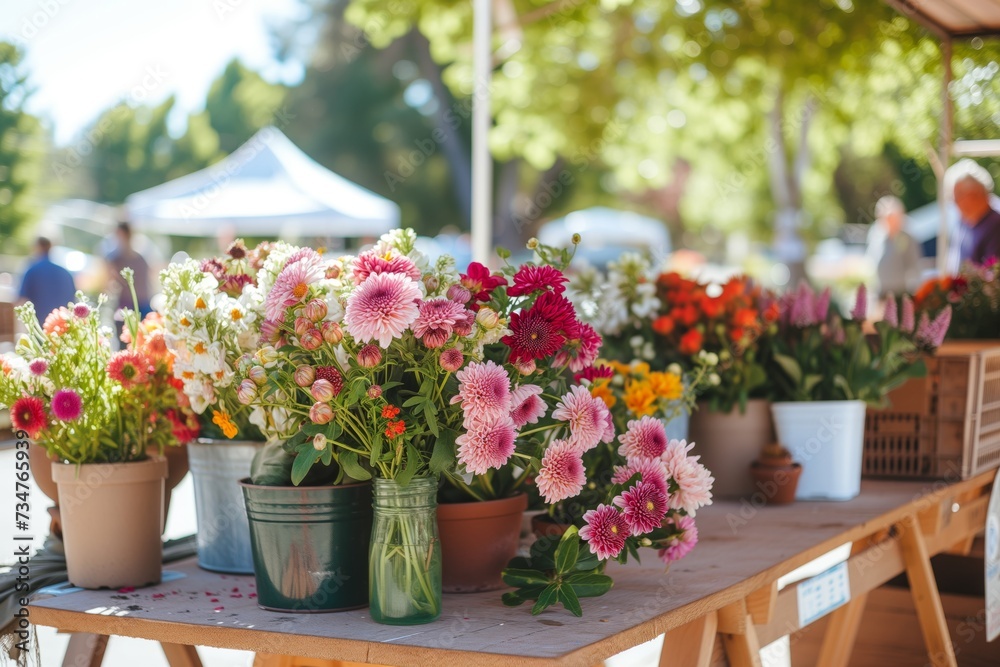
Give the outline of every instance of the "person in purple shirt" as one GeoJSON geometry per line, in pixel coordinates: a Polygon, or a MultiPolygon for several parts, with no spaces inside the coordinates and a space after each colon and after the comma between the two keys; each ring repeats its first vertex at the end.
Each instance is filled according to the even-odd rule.
{"type": "Polygon", "coordinates": [[[990,197],[994,186],[992,177],[986,170],[971,159],[964,159],[949,168],[945,181],[951,184],[954,201],[960,215],[960,224],[953,243],[957,246],[958,265],[969,261],[981,264],[992,258],[1000,258],[1000,213],[991,208],[990,197]]]}
{"type": "Polygon", "coordinates": [[[51,241],[44,237],[39,237],[36,242],[37,258],[28,267],[23,276],[19,293],[19,303],[32,301],[38,319],[41,324],[52,310],[66,305],[75,299],[76,289],[73,277],[68,270],[50,260],[51,241]]]}

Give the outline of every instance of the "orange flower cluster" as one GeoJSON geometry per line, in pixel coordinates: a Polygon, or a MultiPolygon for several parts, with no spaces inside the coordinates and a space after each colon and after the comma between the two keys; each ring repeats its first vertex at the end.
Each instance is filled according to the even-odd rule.
{"type": "Polygon", "coordinates": [[[616,376],[621,377],[620,387],[612,385],[612,378],[603,378],[595,380],[591,387],[591,395],[602,400],[611,409],[617,404],[620,397],[631,418],[652,415],[660,411],[664,401],[668,402],[680,399],[684,392],[683,380],[679,375],[668,372],[653,372],[646,362],[635,362],[631,365],[613,361],[599,362],[612,368],[616,376]]]}
{"type": "Polygon", "coordinates": [[[406,431],[405,421],[399,420],[397,421],[390,421],[387,425],[385,431],[385,436],[391,439],[401,435],[406,431]]]}

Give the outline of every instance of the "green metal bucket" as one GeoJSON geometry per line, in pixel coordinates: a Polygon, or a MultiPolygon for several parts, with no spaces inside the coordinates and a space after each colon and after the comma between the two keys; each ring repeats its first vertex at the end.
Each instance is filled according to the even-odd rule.
{"type": "Polygon", "coordinates": [[[368,552],[372,522],[372,491],[369,483],[323,487],[278,487],[253,485],[247,478],[241,482],[248,517],[259,607],[286,612],[311,613],[337,611],[366,607],[368,603],[368,552]]]}

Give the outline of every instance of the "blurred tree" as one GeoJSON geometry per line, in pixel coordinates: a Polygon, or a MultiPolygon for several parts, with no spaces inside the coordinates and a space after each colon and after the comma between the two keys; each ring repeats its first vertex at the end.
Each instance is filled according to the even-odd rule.
{"type": "MultiPolygon", "coordinates": [[[[267,82],[257,73],[244,66],[239,60],[234,58],[227,65],[223,72],[211,85],[206,98],[205,111],[208,123],[218,136],[217,145],[223,156],[233,152],[259,130],[275,122],[275,116],[283,103],[287,92],[286,87],[267,82]]],[[[202,146],[203,151],[207,144],[202,146]]]]}
{"type": "MultiPolygon", "coordinates": [[[[32,203],[32,191],[36,184],[44,140],[42,129],[37,119],[25,111],[25,104],[31,92],[27,75],[22,65],[23,54],[15,44],[0,40],[0,238],[10,241],[35,212],[32,203]]],[[[5,252],[12,252],[12,248],[5,248],[5,252]]]]}

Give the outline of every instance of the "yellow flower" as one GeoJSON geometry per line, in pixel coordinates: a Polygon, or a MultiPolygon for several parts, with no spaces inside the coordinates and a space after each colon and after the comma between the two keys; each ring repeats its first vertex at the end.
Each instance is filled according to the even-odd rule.
{"type": "Polygon", "coordinates": [[[651,385],[652,389],[660,398],[668,400],[675,400],[681,398],[683,391],[683,384],[680,377],[676,374],[663,372],[653,372],[649,374],[648,379],[651,385]]]}
{"type": "Polygon", "coordinates": [[[610,410],[616,403],[617,399],[612,390],[610,388],[608,379],[603,380],[599,380],[592,385],[590,392],[593,397],[601,399],[610,410]]]}
{"type": "Polygon", "coordinates": [[[631,363],[630,367],[631,373],[635,375],[642,376],[647,376],[650,372],[650,368],[649,364],[643,361],[636,360],[631,363]]]}
{"type": "Polygon", "coordinates": [[[606,361],[599,362],[611,367],[616,374],[621,375],[628,375],[631,369],[629,365],[616,361],[610,360],[606,361]]]}
{"type": "Polygon", "coordinates": [[[219,426],[225,436],[230,439],[234,438],[238,433],[238,429],[229,416],[225,411],[213,410],[213,423],[219,426]]]}
{"type": "Polygon", "coordinates": [[[626,406],[631,413],[638,417],[654,414],[657,408],[657,396],[648,381],[631,381],[626,385],[624,397],[624,401],[626,406]]]}

